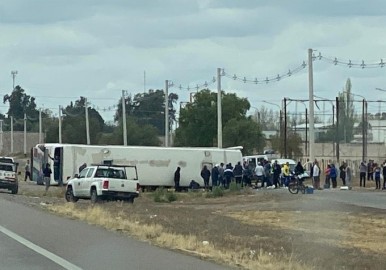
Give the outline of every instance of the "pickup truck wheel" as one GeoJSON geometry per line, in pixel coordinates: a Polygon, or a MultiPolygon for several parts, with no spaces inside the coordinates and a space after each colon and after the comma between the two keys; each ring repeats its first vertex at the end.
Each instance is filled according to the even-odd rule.
{"type": "Polygon", "coordinates": [[[100,198],[99,197],[97,194],[97,193],[96,189],[92,189],[91,192],[91,198],[90,198],[92,203],[94,204],[99,202],[100,198]]]}
{"type": "Polygon", "coordinates": [[[11,190],[12,195],[13,194],[17,194],[18,192],[18,186],[17,186],[15,187],[11,190]]]}
{"type": "Polygon", "coordinates": [[[68,187],[65,193],[65,198],[67,202],[77,202],[79,198],[75,197],[73,193],[72,187],[68,187]]]}

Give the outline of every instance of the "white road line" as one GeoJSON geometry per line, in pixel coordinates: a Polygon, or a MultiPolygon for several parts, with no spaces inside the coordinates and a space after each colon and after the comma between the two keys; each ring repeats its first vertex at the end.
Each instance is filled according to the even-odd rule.
{"type": "Polygon", "coordinates": [[[56,255],[48,251],[20,236],[7,229],[0,225],[0,232],[15,240],[20,243],[34,251],[40,254],[66,269],[71,270],[82,270],[81,268],[56,255]]]}

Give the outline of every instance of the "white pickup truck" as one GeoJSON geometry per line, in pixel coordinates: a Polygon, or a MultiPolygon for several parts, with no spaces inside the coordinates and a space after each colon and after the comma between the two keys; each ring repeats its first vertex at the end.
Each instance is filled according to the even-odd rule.
{"type": "Polygon", "coordinates": [[[0,189],[6,189],[10,190],[12,194],[17,194],[18,192],[18,187],[17,168],[18,164],[17,163],[13,163],[12,159],[12,163],[8,163],[0,162],[0,189]]]}
{"type": "Polygon", "coordinates": [[[89,166],[82,170],[76,177],[69,180],[66,187],[65,199],[69,202],[75,202],[79,199],[90,199],[93,204],[103,199],[119,199],[126,200],[132,203],[135,198],[139,196],[139,192],[140,186],[138,182],[138,176],[136,166],[104,165],[95,165],[93,166],[89,166]]]}

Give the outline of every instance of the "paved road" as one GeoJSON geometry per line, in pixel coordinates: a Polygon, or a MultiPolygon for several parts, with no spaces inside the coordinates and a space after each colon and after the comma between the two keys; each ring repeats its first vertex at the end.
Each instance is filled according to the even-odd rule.
{"type": "Polygon", "coordinates": [[[55,216],[45,212],[3,199],[1,194],[0,199],[0,269],[19,270],[26,269],[30,270],[39,269],[93,269],[97,270],[114,269],[177,269],[192,270],[196,269],[217,270],[227,268],[189,256],[155,247],[119,234],[86,224],[80,221],[67,219],[55,216]]]}

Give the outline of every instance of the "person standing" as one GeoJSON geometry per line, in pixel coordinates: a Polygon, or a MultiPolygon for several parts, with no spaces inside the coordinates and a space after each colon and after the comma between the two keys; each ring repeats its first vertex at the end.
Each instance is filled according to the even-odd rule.
{"type": "Polygon", "coordinates": [[[328,188],[329,190],[330,186],[330,178],[331,166],[332,165],[328,164],[325,170],[325,188],[328,188]]]}
{"type": "Polygon", "coordinates": [[[381,189],[380,184],[381,173],[381,169],[376,162],[374,165],[375,169],[374,167],[374,177],[376,185],[376,189],[381,189]]]}
{"type": "Polygon", "coordinates": [[[219,175],[218,179],[219,185],[223,186],[223,187],[225,186],[224,175],[224,163],[220,163],[220,166],[218,167],[219,175]]]}
{"type": "Polygon", "coordinates": [[[175,191],[178,192],[180,192],[180,167],[177,167],[177,168],[174,174],[174,175],[175,191]]]}
{"type": "Polygon", "coordinates": [[[337,187],[337,170],[334,164],[331,164],[330,172],[330,176],[332,184],[332,187],[335,188],[337,187]]]}
{"type": "Polygon", "coordinates": [[[235,166],[233,170],[234,175],[236,182],[236,184],[241,184],[242,177],[242,173],[243,169],[241,163],[242,162],[238,162],[235,166]]]}
{"type": "Polygon", "coordinates": [[[46,194],[50,186],[50,183],[52,171],[50,168],[50,167],[49,163],[47,163],[45,168],[43,170],[43,174],[45,186],[45,193],[43,194],[46,194]]]}
{"type": "Polygon", "coordinates": [[[229,165],[226,165],[226,169],[224,171],[224,186],[227,190],[228,189],[230,185],[230,181],[231,183],[233,176],[234,178],[232,167],[231,169],[231,165],[227,164],[229,165]]]}
{"type": "Polygon", "coordinates": [[[346,182],[349,189],[353,188],[352,187],[352,172],[351,167],[347,164],[345,168],[346,172],[346,182]]]}
{"type": "Polygon", "coordinates": [[[370,160],[367,165],[367,179],[368,181],[372,180],[372,181],[374,180],[373,175],[373,162],[374,161],[370,160]]]}
{"type": "Polygon", "coordinates": [[[59,155],[55,155],[53,159],[49,154],[48,156],[54,163],[54,180],[58,182],[59,186],[62,186],[63,184],[63,182],[61,178],[60,165],[60,159],[59,155]]]}
{"type": "Polygon", "coordinates": [[[30,166],[30,162],[28,159],[25,166],[25,181],[27,180],[27,176],[31,182],[31,175],[30,166]]]}
{"type": "Polygon", "coordinates": [[[212,169],[212,188],[218,186],[219,172],[219,168],[218,170],[219,165],[217,163],[212,169]]]}
{"type": "Polygon", "coordinates": [[[366,177],[367,167],[365,163],[366,162],[361,162],[361,164],[359,168],[360,172],[360,187],[362,187],[362,180],[363,182],[363,187],[365,187],[366,183],[366,177]]]}
{"type": "Polygon", "coordinates": [[[280,184],[280,178],[281,168],[280,163],[279,165],[276,159],[273,165],[273,183],[276,189],[279,188],[280,184]]]}
{"type": "Polygon", "coordinates": [[[383,184],[382,189],[386,189],[386,159],[385,162],[384,162],[382,170],[383,174],[383,184]]]}
{"type": "Polygon", "coordinates": [[[319,169],[318,161],[315,160],[313,168],[313,183],[314,189],[320,189],[320,167],[319,169]]]}
{"type": "MultiPolygon", "coordinates": [[[[271,177],[271,170],[272,170],[270,161],[266,161],[265,165],[264,166],[264,183],[266,183],[267,188],[268,187],[272,186],[271,177]]],[[[266,184],[262,184],[264,185],[266,184]]]]}
{"type": "Polygon", "coordinates": [[[282,184],[287,187],[290,181],[290,173],[289,162],[286,162],[283,166],[282,171],[284,180],[282,184]]]}
{"type": "Polygon", "coordinates": [[[201,171],[201,177],[203,178],[204,182],[204,186],[206,190],[209,188],[209,182],[211,174],[206,165],[204,165],[203,169],[201,171]]]}
{"type": "Polygon", "coordinates": [[[346,164],[344,161],[340,167],[339,166],[340,173],[340,177],[342,181],[344,187],[345,185],[346,187],[346,164]]]}
{"type": "Polygon", "coordinates": [[[257,179],[256,184],[256,189],[259,181],[263,186],[263,184],[264,169],[260,162],[258,162],[256,167],[255,170],[255,174],[257,179]]]}

